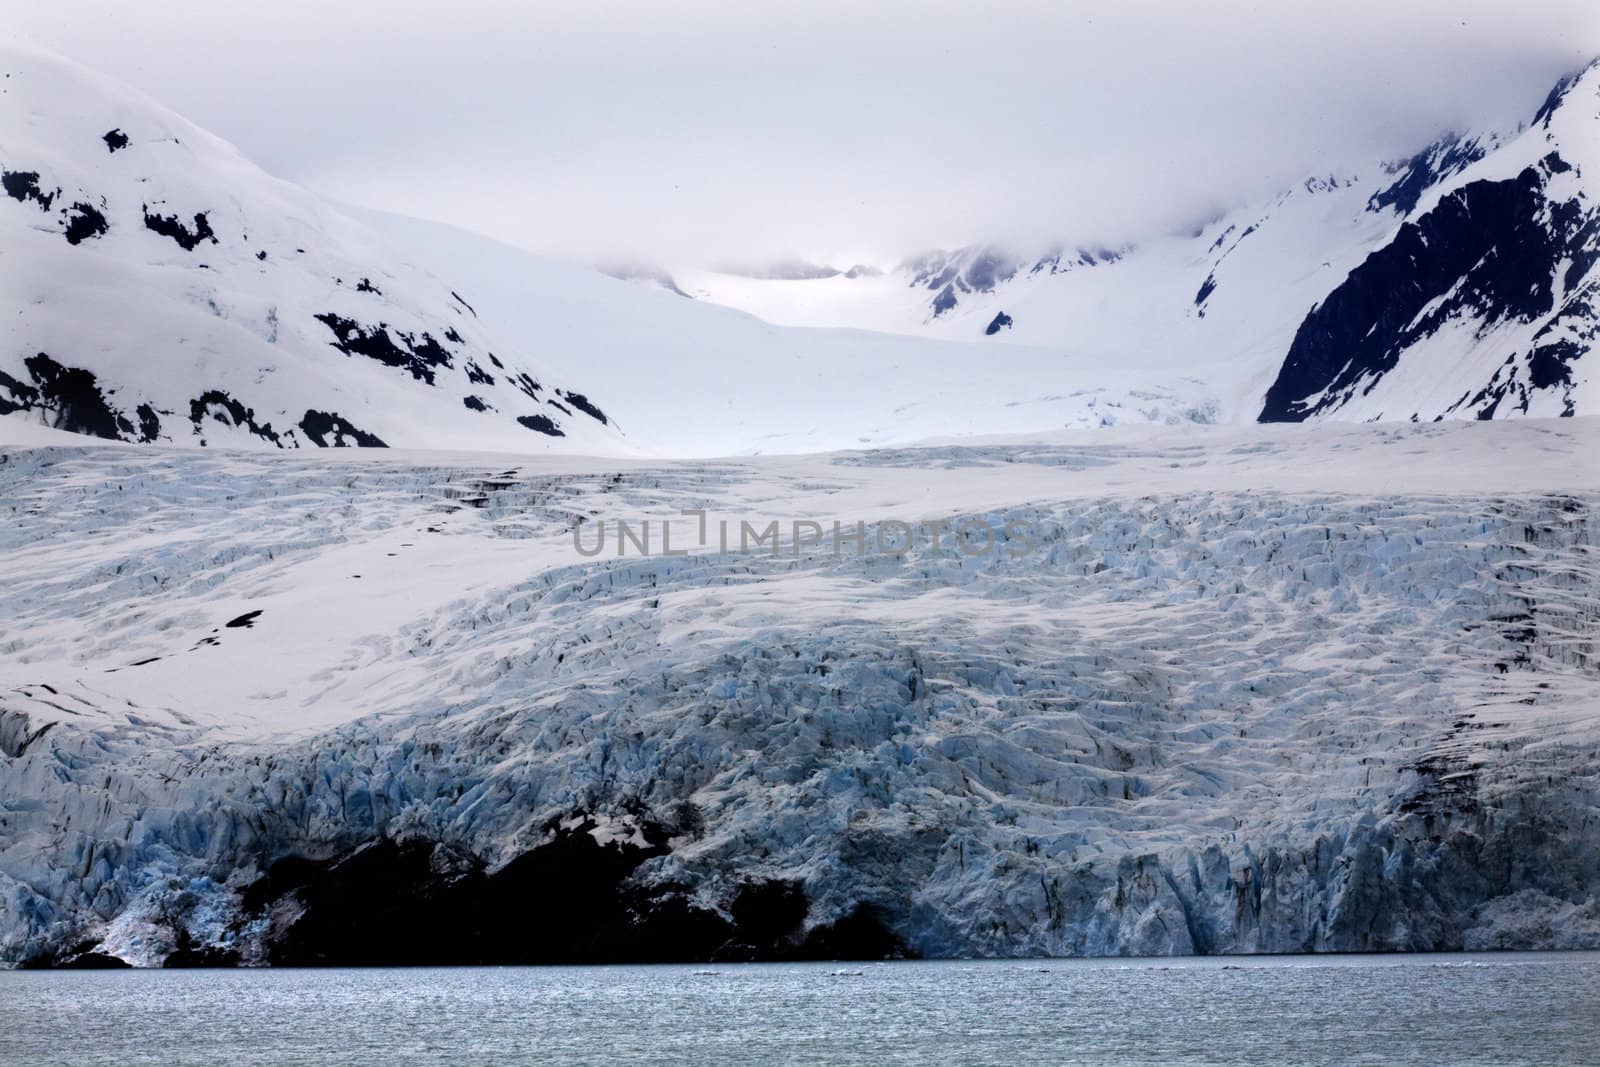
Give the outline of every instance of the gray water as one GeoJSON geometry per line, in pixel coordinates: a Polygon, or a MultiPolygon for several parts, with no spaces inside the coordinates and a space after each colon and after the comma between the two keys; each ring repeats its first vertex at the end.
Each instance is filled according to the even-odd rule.
{"type": "Polygon", "coordinates": [[[1358,957],[642,967],[91,972],[0,972],[0,1063],[9,1064],[277,1064],[591,1063],[1002,1064],[1008,1065],[1169,1063],[1578,1064],[1600,1061],[1600,953],[1358,957]]]}

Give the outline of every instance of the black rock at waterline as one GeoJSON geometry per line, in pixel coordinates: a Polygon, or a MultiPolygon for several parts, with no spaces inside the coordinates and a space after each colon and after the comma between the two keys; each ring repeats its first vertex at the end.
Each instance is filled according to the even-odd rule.
{"type": "Polygon", "coordinates": [[[686,887],[642,887],[630,881],[642,862],[665,853],[666,832],[647,825],[638,841],[597,842],[592,821],[552,827],[548,840],[492,871],[479,858],[442,843],[380,839],[331,862],[285,857],[244,894],[245,913],[268,918],[267,961],[278,966],[593,964],[907,957],[905,947],[866,906],[833,926],[805,931],[808,902],[798,884],[777,881],[746,884],[736,892],[724,915],[693,903],[686,887]]]}
{"type": "Polygon", "coordinates": [[[187,930],[180,927],[176,932],[176,948],[162,962],[163,969],[185,969],[239,966],[242,961],[238,952],[230,948],[198,945],[187,930]]]}
{"type": "Polygon", "coordinates": [[[25,960],[20,963],[20,968],[26,970],[52,969],[57,970],[112,970],[129,969],[131,965],[120,958],[97,950],[101,947],[94,940],[77,944],[57,957],[38,957],[25,960]]]}

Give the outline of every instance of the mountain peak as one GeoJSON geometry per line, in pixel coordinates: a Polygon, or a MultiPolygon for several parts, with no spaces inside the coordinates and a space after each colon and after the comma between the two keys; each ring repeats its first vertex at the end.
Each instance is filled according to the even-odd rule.
{"type": "Polygon", "coordinates": [[[755,262],[729,262],[717,265],[714,269],[717,273],[752,279],[786,281],[820,280],[839,276],[843,272],[830,266],[817,264],[797,256],[787,256],[767,261],[755,262]]]}

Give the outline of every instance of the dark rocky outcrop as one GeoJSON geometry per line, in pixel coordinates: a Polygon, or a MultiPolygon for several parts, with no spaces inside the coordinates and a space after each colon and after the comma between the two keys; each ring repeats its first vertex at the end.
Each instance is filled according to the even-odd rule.
{"type": "Polygon", "coordinates": [[[1461,170],[1485,156],[1485,149],[1477,139],[1465,140],[1455,134],[1449,134],[1406,160],[1393,166],[1390,172],[1395,175],[1393,182],[1369,198],[1367,209],[1374,212],[1390,209],[1403,216],[1411,213],[1426,190],[1445,178],[1461,170]]]}
{"type": "Polygon", "coordinates": [[[99,943],[91,941],[80,944],[62,955],[37,957],[21,961],[20,968],[26,970],[52,969],[57,970],[102,970],[129,969],[131,965],[118,957],[99,951],[99,943]]]}
{"type": "Polygon", "coordinates": [[[60,195],[60,190],[46,191],[39,185],[40,173],[33,171],[0,171],[0,186],[7,195],[21,203],[32,201],[43,211],[48,211],[55,198],[60,195]]]}
{"type": "Polygon", "coordinates": [[[161,421],[156,410],[149,403],[141,403],[136,410],[136,415],[139,421],[139,442],[144,443],[151,443],[157,439],[161,430],[161,421]]]}
{"type": "Polygon", "coordinates": [[[583,412],[603,424],[608,424],[608,417],[584,395],[576,392],[558,390],[559,394],[573,407],[583,412]]]}
{"type": "Polygon", "coordinates": [[[214,244],[218,243],[218,238],[211,228],[206,211],[194,214],[192,228],[181,221],[177,215],[159,215],[151,212],[147,204],[143,210],[146,229],[170,238],[186,251],[192,251],[201,243],[208,240],[214,244]]]}
{"type": "Polygon", "coordinates": [[[270,423],[257,421],[254,410],[248,407],[222,390],[208,390],[190,403],[190,419],[196,434],[202,434],[206,421],[214,421],[223,425],[240,428],[261,439],[275,445],[281,445],[280,435],[273,429],[270,423]]]}
{"type": "Polygon", "coordinates": [[[414,379],[434,385],[436,368],[453,366],[452,356],[429,333],[413,334],[392,329],[382,322],[368,328],[353,320],[330,312],[314,316],[332,331],[337,339],[332,346],[348,355],[361,355],[389,366],[407,370],[414,379]]]}
{"type": "Polygon", "coordinates": [[[108,231],[108,223],[103,213],[92,205],[82,202],[74,202],[68,212],[64,234],[69,244],[76,245],[89,238],[97,238],[102,236],[108,231]]]}
{"type": "MultiPolygon", "coordinates": [[[[1547,178],[1568,168],[1555,153],[1509,180],[1472,182],[1444,197],[1436,207],[1401,228],[1390,243],[1370,255],[1302,321],[1277,377],[1265,396],[1260,422],[1296,421],[1336,409],[1394,368],[1406,350],[1456,319],[1471,319],[1482,331],[1501,323],[1533,321],[1554,311],[1557,291],[1574,291],[1600,254],[1600,217],[1575,200],[1555,202],[1545,196],[1547,178]]],[[[1498,375],[1475,397],[1464,396],[1460,402],[1483,417],[1520,388],[1520,404],[1526,409],[1529,370],[1520,375],[1498,375]]],[[[1553,343],[1540,354],[1538,380],[1550,384],[1566,380],[1564,367],[1582,353],[1553,343]]]]}
{"type": "Polygon", "coordinates": [[[547,828],[547,840],[495,869],[466,852],[443,843],[379,839],[334,860],[280,859],[244,895],[244,913],[268,918],[267,954],[272,965],[408,965],[573,964],[904,957],[906,949],[869,908],[863,908],[836,925],[806,930],[808,903],[799,885],[786,882],[747,883],[737,889],[723,914],[693,902],[684,886],[644,887],[631,879],[643,862],[667,852],[665,830],[646,824],[639,840],[598,842],[593,820],[568,820],[547,828]]]}
{"type": "Polygon", "coordinates": [[[565,436],[564,431],[551,419],[542,415],[526,415],[517,417],[517,422],[527,428],[554,437],[565,436]]]}
{"type": "MultiPolygon", "coordinates": [[[[32,381],[30,385],[0,371],[0,414],[37,410],[47,414],[49,425],[57,429],[114,440],[134,440],[137,432],[132,422],[112,404],[93,373],[85,369],[65,366],[42,352],[25,360],[24,364],[32,381]]],[[[141,426],[146,423],[141,411],[141,426]]]]}
{"type": "Polygon", "coordinates": [[[378,436],[361,430],[337,414],[313,410],[308,410],[298,425],[308,438],[320,447],[370,447],[383,448],[388,446],[378,436]]]}

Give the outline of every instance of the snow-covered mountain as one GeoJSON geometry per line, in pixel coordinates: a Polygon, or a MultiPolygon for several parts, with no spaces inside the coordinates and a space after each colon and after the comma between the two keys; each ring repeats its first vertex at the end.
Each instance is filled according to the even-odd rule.
{"type": "Polygon", "coordinates": [[[6,195],[0,199],[0,298],[9,310],[0,338],[0,420],[25,420],[128,441],[222,445],[383,444],[414,447],[605,454],[628,448],[686,455],[797,451],[902,443],[945,433],[976,434],[1216,417],[1216,390],[1196,375],[1127,374],[1072,349],[1018,346],[995,368],[984,346],[853,330],[785,328],[671,293],[672,281],[640,268],[612,268],[635,285],[436,224],[329,206],[304,190],[267,176],[229,146],[133,92],[60,59],[7,45],[0,55],[0,162],[6,195]]]}
{"type": "Polygon", "coordinates": [[[744,309],[778,324],[846,326],[952,340],[1065,347],[1156,382],[1190,374],[1208,382],[1223,420],[1372,419],[1556,415],[1600,409],[1593,370],[1580,362],[1597,337],[1600,243],[1600,64],[1560,83],[1530,122],[1520,131],[1445,137],[1411,158],[1356,174],[1317,175],[1268,202],[1236,209],[1190,233],[1119,248],[1066,248],[1023,258],[989,246],[919,256],[884,274],[674,271],[675,280],[691,296],[744,309]]]}
{"type": "Polygon", "coordinates": [[[468,293],[406,261],[374,234],[301,189],[266,175],[227,144],[127,89],[55,57],[8,44],[0,46],[0,304],[0,414],[123,441],[220,445],[378,445],[606,454],[629,449],[586,382],[552,380],[533,349],[520,349],[479,319],[468,293]]]}
{"type": "Polygon", "coordinates": [[[802,457],[654,462],[567,457],[457,458],[366,451],[272,454],[122,447],[0,451],[0,963],[421,963],[1481,948],[1600,947],[1599,426],[1580,419],[1428,425],[1160,429],[802,457]],[[780,524],[781,543],[720,551],[722,521],[780,524]],[[650,523],[654,555],[618,554],[618,520],[650,523]],[[833,522],[887,536],[888,551],[830,544],[833,522]],[[890,523],[945,523],[907,537],[890,523]]]}
{"type": "Polygon", "coordinates": [[[1323,298],[1298,327],[1282,367],[1263,403],[1262,420],[1292,421],[1327,412],[1360,418],[1525,415],[1571,415],[1600,408],[1600,374],[1584,359],[1600,329],[1600,66],[1600,61],[1557,86],[1526,129],[1498,150],[1481,142],[1439,144],[1403,167],[1393,184],[1374,196],[1367,208],[1404,213],[1400,228],[1323,298]]]}
{"type": "Polygon", "coordinates": [[[607,453],[631,447],[678,455],[800,451],[906,443],[940,434],[986,434],[1145,423],[1582,413],[1593,386],[1582,359],[1594,337],[1596,67],[1564,84],[1524,131],[1445,139],[1409,160],[1363,175],[1322,177],[1187,234],[1123,248],[1070,248],[1021,261],[989,247],[922,256],[888,273],[791,261],[712,274],[613,268],[632,285],[431,223],[327,206],[305,191],[266,176],[226,145],[133,93],[56,59],[7,46],[0,109],[0,294],[14,309],[0,335],[0,414],[125,440],[213,444],[362,444],[607,453]]]}
{"type": "Polygon", "coordinates": [[[1079,349],[1015,345],[999,360],[989,345],[853,329],[782,327],[737,310],[681,297],[637,270],[627,283],[439,223],[347,208],[391,243],[466,287],[480,313],[515,343],[538,352],[556,372],[572,380],[597,381],[606,409],[634,440],[667,455],[694,456],[797,452],[903,444],[941,435],[976,435],[1134,424],[1207,422],[1222,418],[1222,398],[1240,391],[1227,377],[1192,367],[1123,366],[1079,349]]]}

